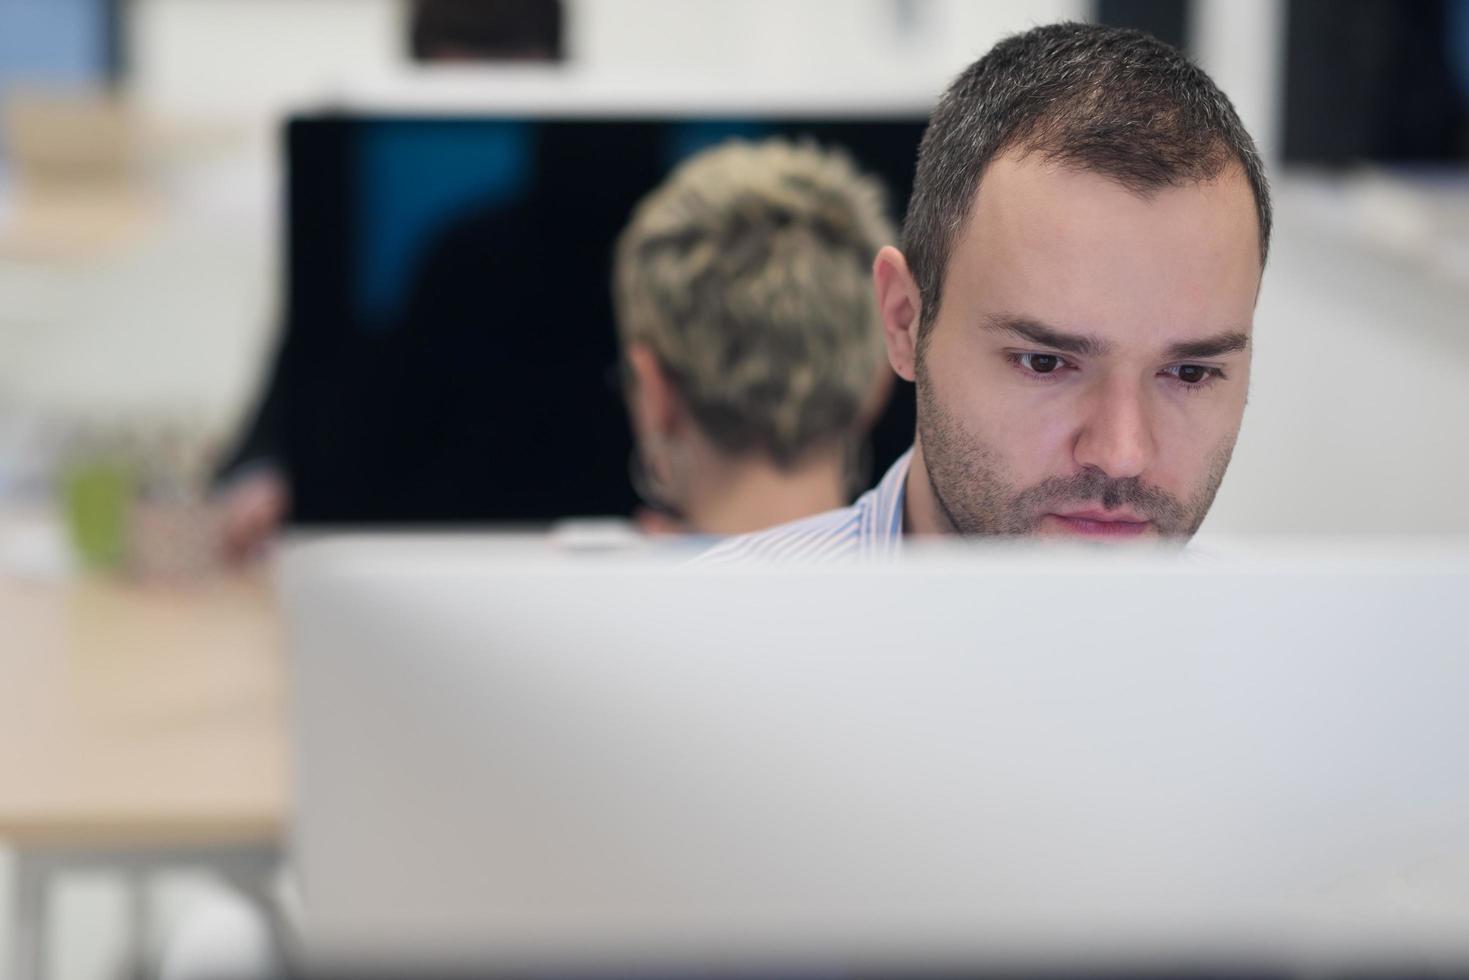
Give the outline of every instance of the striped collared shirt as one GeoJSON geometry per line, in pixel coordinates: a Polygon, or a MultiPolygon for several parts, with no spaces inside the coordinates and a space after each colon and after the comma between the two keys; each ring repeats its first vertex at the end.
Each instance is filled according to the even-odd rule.
{"type": "Polygon", "coordinates": [[[911,448],[895,462],[876,486],[859,497],[852,505],[760,531],[728,538],[696,558],[693,563],[701,566],[772,562],[818,562],[886,559],[897,555],[901,546],[905,491],[912,453],[911,448]]]}

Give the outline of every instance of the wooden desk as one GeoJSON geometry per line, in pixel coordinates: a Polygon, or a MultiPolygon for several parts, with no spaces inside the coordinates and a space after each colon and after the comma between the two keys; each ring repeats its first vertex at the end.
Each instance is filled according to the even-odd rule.
{"type": "Polygon", "coordinates": [[[266,575],[257,572],[186,587],[132,586],[98,579],[47,586],[0,578],[0,837],[19,846],[203,844],[235,844],[276,840],[282,830],[286,799],[285,748],[279,625],[266,575]]]}
{"type": "Polygon", "coordinates": [[[171,860],[218,860],[225,872],[272,867],[285,821],[287,782],[280,625],[266,569],[178,586],[145,586],[83,576],[59,584],[25,581],[0,571],[0,842],[18,849],[17,960],[12,975],[23,980],[44,974],[38,936],[44,936],[45,885],[53,872],[86,863],[140,872],[171,860]]]}

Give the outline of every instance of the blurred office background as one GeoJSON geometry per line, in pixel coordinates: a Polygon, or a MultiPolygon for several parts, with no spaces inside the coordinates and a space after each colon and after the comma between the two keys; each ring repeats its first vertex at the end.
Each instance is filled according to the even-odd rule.
{"type": "MultiPolygon", "coordinates": [[[[561,45],[544,61],[487,64],[469,47],[450,63],[426,60],[410,0],[0,0],[0,506],[45,506],[67,448],[99,426],[185,427],[220,451],[249,420],[286,318],[283,122],[291,114],[329,111],[467,117],[530,97],[572,107],[668,105],[680,99],[752,112],[833,105],[861,114],[920,117],[952,76],[1005,33],[1057,19],[1094,19],[1143,27],[1186,48],[1226,89],[1267,156],[1277,194],[1277,235],[1259,308],[1253,397],[1233,467],[1205,531],[1469,531],[1469,69],[1469,0],[989,0],[563,0],[561,45]]],[[[58,891],[57,976],[103,977],[121,941],[115,892],[104,878],[58,891]]],[[[185,903],[183,884],[160,883],[163,909],[185,903]]],[[[0,544],[8,562],[22,548],[0,544]]]]}
{"type": "Polygon", "coordinates": [[[1464,528],[1460,497],[1469,484],[1462,438],[1451,426],[1464,415],[1464,292],[1469,281],[1469,201],[1464,190],[1469,20],[1463,0],[1315,2],[1300,0],[1225,2],[878,0],[726,3],[672,0],[565,0],[557,60],[522,64],[422,61],[409,0],[0,0],[0,81],[5,109],[0,164],[0,494],[44,494],[67,441],[99,420],[156,426],[180,418],[223,448],[248,421],[285,319],[282,121],[289,113],[327,110],[468,115],[551,90],[564,105],[669,103],[669,93],[726,106],[837,105],[919,117],[948,79],[1005,32],[1064,17],[1140,25],[1188,49],[1229,92],[1271,162],[1278,195],[1280,236],[1261,302],[1254,402],[1232,472],[1208,526],[1209,531],[1464,528]]]}

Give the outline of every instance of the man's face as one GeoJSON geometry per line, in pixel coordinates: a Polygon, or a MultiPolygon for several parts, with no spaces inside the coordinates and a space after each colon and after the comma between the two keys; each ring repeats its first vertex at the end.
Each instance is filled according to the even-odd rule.
{"type": "MultiPolygon", "coordinates": [[[[1217,181],[1162,188],[1143,197],[1102,176],[1068,168],[1033,155],[1000,157],[986,170],[969,219],[950,255],[939,313],[923,342],[909,349],[918,392],[919,445],[937,528],[962,532],[1117,538],[1188,537],[1201,525],[1225,472],[1241,423],[1249,377],[1253,312],[1261,271],[1254,199],[1243,173],[1228,169],[1217,181]]],[[[889,325],[890,351],[901,375],[904,365],[889,325]]]]}

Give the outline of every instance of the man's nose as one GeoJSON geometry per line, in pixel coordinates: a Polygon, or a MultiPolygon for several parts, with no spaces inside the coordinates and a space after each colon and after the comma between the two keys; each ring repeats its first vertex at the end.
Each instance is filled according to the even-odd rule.
{"type": "Polygon", "coordinates": [[[1138,477],[1146,471],[1154,458],[1155,446],[1146,395],[1136,384],[1117,379],[1100,388],[1090,403],[1075,445],[1074,456],[1079,465],[1096,469],[1115,479],[1138,477]]]}

